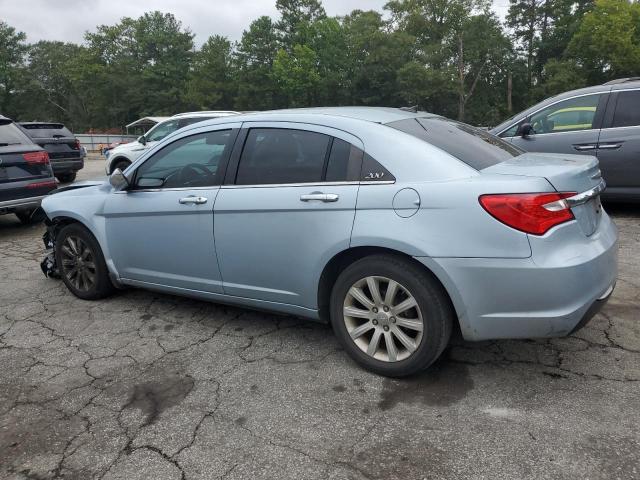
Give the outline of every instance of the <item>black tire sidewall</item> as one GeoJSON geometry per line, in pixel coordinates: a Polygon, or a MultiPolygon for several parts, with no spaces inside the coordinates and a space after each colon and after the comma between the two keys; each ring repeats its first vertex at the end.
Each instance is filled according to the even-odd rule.
{"type": "Polygon", "coordinates": [[[126,160],[119,160],[114,163],[112,170],[113,173],[118,168],[122,171],[123,171],[132,163],[126,160]]]}
{"type": "Polygon", "coordinates": [[[111,282],[102,251],[95,237],[84,227],[79,224],[74,223],[64,227],[57,233],[54,253],[59,272],[63,281],[69,290],[77,297],[86,300],[94,300],[103,298],[111,293],[114,288],[111,282]],[[62,269],[61,252],[61,248],[65,238],[71,235],[76,236],[82,239],[89,247],[92,251],[95,260],[96,270],[96,281],[92,288],[87,291],[80,291],[73,286],[66,277],[62,269]]]}
{"type": "Polygon", "coordinates": [[[448,342],[453,318],[449,300],[439,283],[425,272],[411,262],[402,258],[389,255],[379,255],[365,258],[355,262],[344,270],[339,276],[334,286],[331,297],[331,322],[335,333],[352,358],[362,366],[384,376],[399,377],[410,375],[425,369],[437,359],[448,342]],[[368,276],[381,276],[393,279],[408,289],[417,301],[421,311],[424,323],[424,331],[422,339],[416,351],[407,359],[391,363],[374,359],[358,348],[351,338],[344,323],[342,310],[345,296],[351,285],[368,276]]]}

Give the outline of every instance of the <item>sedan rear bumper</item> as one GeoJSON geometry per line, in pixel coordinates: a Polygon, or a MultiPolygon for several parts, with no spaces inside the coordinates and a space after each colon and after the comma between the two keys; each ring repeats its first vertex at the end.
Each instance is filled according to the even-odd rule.
{"type": "Polygon", "coordinates": [[[567,335],[580,328],[602,307],[612,292],[617,276],[617,229],[605,213],[597,231],[590,237],[583,235],[575,221],[560,227],[543,237],[531,238],[532,257],[523,259],[509,258],[451,258],[417,259],[433,270],[450,294],[458,315],[463,336],[468,340],[554,337],[567,335]]]}

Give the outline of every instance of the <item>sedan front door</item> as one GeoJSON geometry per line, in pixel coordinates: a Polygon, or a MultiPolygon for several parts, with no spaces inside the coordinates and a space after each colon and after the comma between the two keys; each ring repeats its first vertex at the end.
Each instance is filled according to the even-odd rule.
{"type": "Polygon", "coordinates": [[[359,184],[358,180],[363,156],[361,142],[348,134],[317,126],[282,123],[245,123],[242,137],[246,137],[242,151],[234,151],[227,176],[231,184],[222,186],[215,205],[215,241],[226,294],[265,301],[289,304],[311,309],[317,309],[318,279],[323,268],[331,257],[349,246],[359,184]]]}
{"type": "Polygon", "coordinates": [[[135,285],[159,286],[188,291],[222,293],[222,284],[216,256],[213,236],[214,222],[213,211],[222,173],[219,169],[227,160],[238,130],[237,125],[214,131],[206,131],[182,136],[154,153],[135,170],[131,188],[111,194],[106,203],[104,214],[109,253],[123,282],[135,285]]]}
{"type": "Polygon", "coordinates": [[[603,116],[608,94],[590,94],[572,98],[555,103],[531,115],[525,122],[530,123],[536,133],[526,136],[515,136],[510,139],[512,143],[529,152],[580,154],[596,155],[598,141],[602,116],[603,116]]]}

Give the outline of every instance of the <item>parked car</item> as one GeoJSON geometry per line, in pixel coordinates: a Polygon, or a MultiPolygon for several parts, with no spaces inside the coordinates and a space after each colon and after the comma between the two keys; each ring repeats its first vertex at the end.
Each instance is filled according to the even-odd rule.
{"type": "Polygon", "coordinates": [[[21,222],[25,224],[43,220],[44,216],[43,211],[39,209],[42,198],[56,188],[57,184],[50,165],[47,152],[31,140],[12,120],[0,115],[0,214],[15,214],[21,222]]]}
{"type": "Polygon", "coordinates": [[[617,278],[617,229],[598,203],[603,187],[596,157],[528,153],[484,131],[428,113],[379,108],[343,107],[281,111],[223,118],[183,128],[144,153],[124,174],[117,169],[105,183],[56,194],[42,202],[48,217],[48,241],[53,239],[55,267],[72,294],[88,300],[102,299],[118,287],[130,286],[329,321],[345,349],[362,366],[386,376],[404,376],[426,368],[440,356],[456,323],[467,340],[564,336],[583,326],[609,297],[617,278]]]}
{"type": "Polygon", "coordinates": [[[35,143],[39,145],[47,151],[54,174],[62,183],[74,182],[78,171],[84,167],[85,150],[81,147],[80,142],[62,123],[38,122],[20,122],[19,125],[23,130],[35,143]]]}
{"type": "Polygon", "coordinates": [[[492,133],[517,146],[531,152],[574,153],[597,156],[608,188],[602,197],[609,200],[640,201],[640,77],[611,81],[603,85],[570,91],[546,100],[520,113],[491,130],[492,133]]]}
{"type": "Polygon", "coordinates": [[[228,111],[202,111],[200,112],[188,112],[177,114],[164,121],[157,124],[145,134],[141,136],[135,141],[120,145],[105,152],[106,158],[106,163],[105,170],[108,175],[117,169],[124,170],[140,156],[145,151],[150,148],[170,134],[188,125],[206,120],[238,114],[238,112],[228,111]]]}

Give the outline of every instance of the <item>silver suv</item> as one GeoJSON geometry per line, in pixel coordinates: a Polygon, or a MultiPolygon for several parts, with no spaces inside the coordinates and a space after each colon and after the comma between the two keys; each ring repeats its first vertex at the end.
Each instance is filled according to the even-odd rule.
{"type": "Polygon", "coordinates": [[[491,132],[527,151],[557,153],[576,153],[597,156],[608,187],[602,198],[613,200],[640,200],[640,77],[615,80],[599,86],[585,88],[564,93],[546,100],[518,114],[494,128],[491,132]]]}

